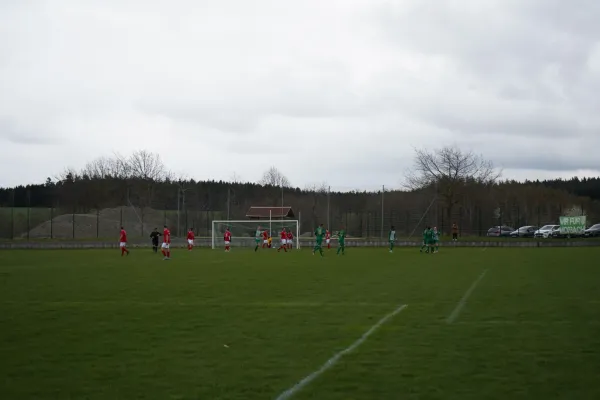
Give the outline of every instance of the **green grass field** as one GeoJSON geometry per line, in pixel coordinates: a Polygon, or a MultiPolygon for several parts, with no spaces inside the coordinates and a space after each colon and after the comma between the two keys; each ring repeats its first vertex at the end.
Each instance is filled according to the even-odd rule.
{"type": "Polygon", "coordinates": [[[384,317],[405,304],[405,308],[379,326],[371,335],[293,395],[292,399],[600,399],[600,248],[512,249],[449,249],[433,255],[420,254],[416,249],[399,249],[392,255],[384,249],[349,249],[345,257],[335,257],[332,250],[323,258],[312,256],[309,250],[284,254],[235,250],[228,254],[216,250],[176,251],[168,263],[147,250],[132,251],[131,257],[120,258],[118,251],[0,251],[0,394],[3,399],[274,399],[354,343],[384,317]]]}

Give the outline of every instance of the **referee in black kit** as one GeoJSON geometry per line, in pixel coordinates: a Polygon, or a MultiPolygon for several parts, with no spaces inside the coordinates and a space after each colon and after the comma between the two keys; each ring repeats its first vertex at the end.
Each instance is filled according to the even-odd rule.
{"type": "Polygon", "coordinates": [[[159,241],[159,237],[163,235],[157,231],[159,230],[156,227],[153,232],[150,235],[152,242],[152,247],[154,252],[157,253],[158,249],[159,241]]]}

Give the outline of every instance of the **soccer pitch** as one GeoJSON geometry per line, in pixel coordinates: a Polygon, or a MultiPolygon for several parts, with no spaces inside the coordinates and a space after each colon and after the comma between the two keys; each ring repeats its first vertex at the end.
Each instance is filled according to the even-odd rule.
{"type": "Polygon", "coordinates": [[[172,261],[163,261],[149,250],[133,249],[129,257],[120,257],[118,250],[42,251],[0,251],[0,395],[6,399],[276,399],[289,389],[292,399],[600,399],[600,248],[446,249],[435,255],[420,254],[417,249],[398,249],[391,255],[384,249],[347,249],[347,255],[336,257],[332,249],[323,259],[306,249],[280,255],[273,250],[253,251],[235,249],[231,252],[174,249],[172,261]]]}

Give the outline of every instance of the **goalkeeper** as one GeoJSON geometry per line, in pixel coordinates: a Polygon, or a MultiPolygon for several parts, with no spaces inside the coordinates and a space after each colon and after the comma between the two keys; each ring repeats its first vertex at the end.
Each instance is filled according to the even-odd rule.
{"type": "Polygon", "coordinates": [[[322,248],[322,244],[323,238],[326,232],[323,226],[323,224],[320,224],[320,226],[316,228],[315,233],[315,246],[313,250],[313,254],[314,256],[317,250],[318,250],[322,258],[324,255],[322,248]]]}

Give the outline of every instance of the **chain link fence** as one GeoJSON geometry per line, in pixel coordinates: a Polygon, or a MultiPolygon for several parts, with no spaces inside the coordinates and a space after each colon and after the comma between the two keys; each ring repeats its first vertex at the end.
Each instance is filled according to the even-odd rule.
{"type": "MultiPolygon", "coordinates": [[[[457,224],[460,236],[485,236],[490,227],[501,225],[509,226],[515,229],[525,225],[541,226],[547,224],[558,224],[559,217],[564,214],[564,207],[559,204],[542,204],[531,206],[501,203],[497,204],[483,204],[475,202],[456,205],[450,212],[441,200],[434,198],[413,199],[402,204],[381,197],[383,205],[366,205],[361,209],[352,209],[338,199],[334,202],[325,195],[307,206],[306,202],[296,202],[291,197],[287,205],[292,207],[296,219],[300,221],[301,236],[310,236],[318,224],[323,223],[333,232],[345,227],[349,237],[366,238],[386,237],[390,227],[394,226],[399,238],[417,238],[426,226],[435,226],[446,235],[450,235],[452,224],[457,224]]],[[[125,227],[130,238],[147,238],[154,228],[161,230],[164,225],[168,226],[175,237],[183,237],[191,227],[199,237],[210,237],[212,220],[245,219],[245,206],[226,204],[219,209],[208,209],[204,206],[189,202],[176,209],[139,207],[132,204],[109,208],[79,209],[24,207],[0,207],[0,239],[34,240],[38,239],[113,240],[117,237],[121,226],[125,227]]],[[[594,202],[580,205],[590,224],[600,222],[600,207],[594,202]]]]}

